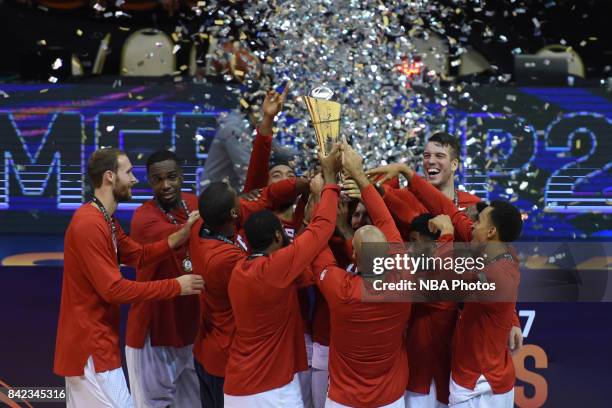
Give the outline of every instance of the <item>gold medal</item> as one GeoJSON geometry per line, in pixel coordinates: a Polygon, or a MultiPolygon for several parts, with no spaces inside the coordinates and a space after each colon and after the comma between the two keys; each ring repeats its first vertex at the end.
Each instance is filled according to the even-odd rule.
{"type": "Polygon", "coordinates": [[[193,269],[192,268],[192,263],[190,259],[189,258],[185,258],[182,262],[182,266],[184,271],[187,273],[191,273],[193,269]]]}

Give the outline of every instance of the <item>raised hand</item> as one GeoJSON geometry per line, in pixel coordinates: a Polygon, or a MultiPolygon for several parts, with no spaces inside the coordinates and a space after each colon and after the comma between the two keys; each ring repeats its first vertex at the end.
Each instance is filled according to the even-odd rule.
{"type": "Polygon", "coordinates": [[[328,155],[324,155],[319,151],[319,160],[321,165],[323,176],[325,183],[330,184],[334,184],[336,181],[336,174],[340,171],[342,166],[340,144],[335,144],[332,149],[328,155]]]}
{"type": "Polygon", "coordinates": [[[363,173],[363,160],[361,156],[345,141],[344,141],[342,145],[342,162],[344,170],[349,173],[352,178],[357,178],[357,176],[363,173]]]}
{"type": "MultiPolygon", "coordinates": [[[[351,179],[354,181],[354,186],[351,182],[343,184],[350,186],[349,190],[362,189],[370,184],[368,179],[363,170],[363,159],[344,139],[342,146],[342,159],[344,171],[349,174],[351,179]]],[[[354,198],[357,198],[357,192],[354,192],[354,198]]],[[[361,195],[359,192],[359,198],[361,195]]]]}
{"type": "Polygon", "coordinates": [[[267,93],[262,106],[262,109],[264,117],[268,116],[269,117],[274,118],[282,109],[284,102],[285,101],[290,87],[290,83],[287,83],[283,90],[282,94],[270,89],[267,93]]]}
{"type": "Polygon", "coordinates": [[[283,104],[289,91],[290,83],[287,83],[282,94],[280,94],[272,89],[268,91],[264,100],[262,107],[263,118],[259,126],[259,132],[263,135],[272,135],[272,130],[274,119],[278,113],[282,110],[283,104]]]}
{"type": "Polygon", "coordinates": [[[380,186],[387,181],[399,176],[401,174],[405,176],[409,182],[415,172],[410,168],[410,167],[403,163],[394,163],[387,165],[368,170],[364,173],[371,179],[376,181],[376,185],[380,186]]]}

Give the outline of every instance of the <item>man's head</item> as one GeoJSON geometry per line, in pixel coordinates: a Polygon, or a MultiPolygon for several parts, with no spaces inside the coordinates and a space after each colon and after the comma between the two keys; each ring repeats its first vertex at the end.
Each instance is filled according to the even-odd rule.
{"type": "Polygon", "coordinates": [[[289,245],[290,241],[285,232],[279,218],[272,212],[268,210],[264,210],[252,214],[247,220],[244,226],[247,240],[253,252],[262,252],[269,253],[286,246],[289,245]]]}
{"type": "Polygon", "coordinates": [[[94,189],[110,188],[116,201],[121,202],[129,201],[131,198],[131,189],[138,181],[132,171],[133,169],[130,160],[124,152],[115,148],[103,148],[95,151],[89,158],[87,168],[87,172],[94,189]]]}
{"type": "Polygon", "coordinates": [[[477,203],[478,213],[478,217],[472,226],[473,243],[485,244],[489,242],[512,242],[519,238],[521,233],[523,224],[521,215],[518,209],[511,204],[503,201],[495,200],[488,205],[485,203],[477,203]]]}
{"type": "Polygon", "coordinates": [[[433,185],[439,189],[450,182],[454,182],[454,174],[459,165],[459,159],[460,147],[457,139],[451,135],[445,132],[439,132],[432,135],[427,141],[423,155],[423,167],[426,179],[433,185]]]}
{"type": "Polygon", "coordinates": [[[292,179],[296,178],[295,172],[288,162],[277,162],[270,166],[269,172],[268,185],[287,179],[292,179]]]}
{"type": "Polygon", "coordinates": [[[370,218],[367,212],[366,208],[362,202],[358,202],[356,207],[351,216],[351,226],[354,231],[364,226],[371,225],[372,223],[370,218]]]}
{"type": "Polygon", "coordinates": [[[372,260],[377,257],[384,257],[388,255],[388,246],[386,245],[387,241],[385,236],[380,229],[372,225],[365,225],[355,231],[353,238],[353,256],[357,265],[358,269],[362,270],[372,264],[372,260]]]}
{"type": "Polygon", "coordinates": [[[163,207],[169,209],[174,207],[180,202],[181,196],[181,190],[183,179],[182,170],[179,164],[179,160],[175,154],[168,150],[159,150],[150,155],[146,163],[148,180],[155,197],[163,207]]]}
{"type": "Polygon", "coordinates": [[[438,239],[440,235],[439,231],[435,234],[430,231],[428,225],[429,220],[434,217],[428,213],[424,213],[414,218],[411,223],[410,230],[409,238],[411,242],[418,243],[429,243],[433,242],[438,239]]]}
{"type": "Polygon", "coordinates": [[[269,162],[268,181],[268,186],[279,181],[287,179],[294,179],[296,176],[293,166],[290,164],[294,157],[282,148],[274,148],[269,162]]]}
{"type": "Polygon", "coordinates": [[[234,189],[225,182],[212,182],[200,194],[198,206],[199,212],[206,227],[213,231],[220,231],[234,224],[235,220],[240,216],[240,211],[239,200],[234,189]]]}

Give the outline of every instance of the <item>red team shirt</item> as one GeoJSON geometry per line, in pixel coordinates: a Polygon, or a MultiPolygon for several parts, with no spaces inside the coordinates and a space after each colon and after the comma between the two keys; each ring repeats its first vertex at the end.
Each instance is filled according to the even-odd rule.
{"type": "MultiPolygon", "coordinates": [[[[110,228],[101,212],[90,203],[81,206],[74,214],[65,235],[64,266],[62,293],[55,352],[54,373],[61,376],[82,376],[87,359],[92,355],[96,372],[102,372],[119,368],[121,364],[119,340],[120,304],[157,299],[170,299],[180,294],[180,285],[174,278],[144,283],[124,279],[120,272],[110,228]]],[[[146,245],[140,245],[125,234],[116,222],[118,246],[122,263],[138,268],[148,264],[158,262],[172,255],[172,251],[165,238],[160,241],[146,245]]]]}
{"type": "Polygon", "coordinates": [[[200,297],[202,312],[200,326],[194,346],[194,356],[207,372],[218,377],[225,377],[225,370],[229,354],[229,350],[235,331],[235,322],[228,294],[228,286],[232,271],[238,261],[245,259],[248,254],[240,247],[212,238],[203,238],[199,236],[201,222],[193,228],[190,240],[190,246],[194,262],[194,273],[201,275],[206,283],[206,291],[200,297]]]}
{"type": "MultiPolygon", "coordinates": [[[[126,345],[135,348],[142,348],[148,331],[152,346],[181,347],[193,344],[199,322],[199,303],[197,295],[178,297],[174,299],[142,302],[132,304],[129,312],[126,333],[126,345]]],[[[131,223],[131,238],[140,243],[145,244],[154,242],[179,230],[188,219],[181,205],[170,212],[180,224],[173,224],[158,206],[154,200],[149,200],[135,210],[131,223]]],[[[144,282],[175,278],[183,275],[182,262],[186,255],[187,245],[174,252],[172,257],[165,259],[156,264],[136,269],[136,281],[144,282]]],[[[194,194],[182,193],[180,198],[185,201],[188,211],[196,211],[198,207],[197,198],[194,194]]]]}
{"type": "Polygon", "coordinates": [[[243,191],[248,192],[258,188],[262,188],[267,185],[269,177],[269,165],[270,155],[272,148],[272,139],[273,135],[264,135],[257,129],[252,148],[243,191]]]}
{"type": "Polygon", "coordinates": [[[467,208],[481,201],[479,197],[463,191],[457,191],[458,207],[460,207],[455,209],[454,203],[436,188],[424,179],[415,174],[410,181],[410,190],[414,195],[424,206],[430,214],[434,217],[441,214],[448,214],[451,218],[455,227],[455,241],[470,242],[472,238],[472,224],[470,219],[462,212],[467,208]],[[456,223],[461,214],[465,216],[460,218],[465,221],[456,223]]]}
{"type": "MultiPolygon", "coordinates": [[[[468,322],[478,315],[477,310],[486,315],[489,311],[484,307],[479,309],[474,302],[467,302],[459,316],[455,329],[451,331],[450,326],[456,306],[453,302],[415,303],[415,315],[423,317],[419,323],[423,326],[437,328],[437,332],[430,330],[410,330],[408,346],[421,344],[421,350],[409,348],[409,355],[412,363],[419,367],[428,367],[437,350],[445,350],[441,355],[445,356],[443,363],[434,365],[433,377],[436,381],[438,401],[448,403],[448,381],[442,381],[448,374],[449,360],[452,354],[452,365],[453,379],[459,378],[458,384],[470,389],[474,389],[477,377],[481,374],[485,374],[485,378],[489,379],[483,370],[473,381],[473,360],[465,354],[473,350],[463,350],[466,345],[474,344],[474,338],[483,339],[482,333],[486,333],[487,338],[496,342],[488,342],[488,346],[499,347],[508,351],[508,336],[512,326],[521,327],[513,302],[509,325],[503,324],[504,329],[500,330],[493,319],[484,319],[480,322],[486,327],[481,327],[479,333],[467,333],[465,327],[459,335],[459,328],[466,317],[466,308],[468,322]],[[447,352],[453,333],[455,340],[452,353],[447,352]],[[458,336],[463,336],[463,339],[457,342],[458,336]],[[427,343],[431,344],[430,348],[424,347],[427,343]],[[439,310],[446,308],[445,313],[439,310]],[[469,370],[464,372],[465,367],[469,370]]],[[[473,221],[462,211],[479,202],[480,198],[465,192],[457,191],[459,208],[436,188],[416,174],[410,182],[410,189],[418,199],[422,201],[431,215],[448,214],[455,228],[454,240],[471,243],[473,221]]],[[[424,375],[430,371],[426,368],[423,371],[419,370],[418,378],[411,379],[408,390],[427,394],[430,382],[429,375],[424,375]]],[[[507,388],[505,392],[510,390],[514,384],[514,370],[510,359],[509,363],[512,367],[511,384],[508,388],[510,374],[507,367],[508,361],[504,361],[501,366],[504,377],[503,387],[500,382],[491,385],[494,392],[507,388]]],[[[486,370],[499,370],[500,368],[488,364],[500,364],[500,360],[484,359],[486,370]]],[[[440,237],[442,242],[451,242],[450,236],[440,237]]],[[[490,302],[488,306],[495,309],[499,303],[490,302]]],[[[515,276],[518,280],[518,265],[515,276]]],[[[507,309],[509,305],[505,304],[502,309],[507,309]]],[[[489,351],[481,350],[485,355],[489,351]]],[[[498,381],[493,374],[492,379],[498,381]]]]}
{"type": "Polygon", "coordinates": [[[327,186],[323,189],[321,201],[313,216],[311,223],[289,246],[278,250],[269,255],[251,258],[239,262],[232,272],[228,290],[236,325],[236,333],[230,350],[226,373],[224,389],[226,394],[239,396],[256,394],[286,385],[291,381],[295,373],[307,369],[306,353],[303,334],[304,332],[297,295],[297,280],[304,277],[312,261],[321,251],[333,233],[334,228],[339,190],[337,186],[327,186]]]}
{"type": "MultiPolygon", "coordinates": [[[[412,308],[412,313],[409,325],[406,345],[408,353],[409,364],[411,368],[407,390],[416,393],[429,394],[432,379],[435,383],[437,401],[448,405],[449,393],[449,381],[451,369],[451,359],[452,341],[458,313],[457,303],[453,302],[414,302],[412,308]]],[[[445,243],[453,241],[453,235],[440,236],[439,242],[445,243]]]]}
{"type": "MultiPolygon", "coordinates": [[[[225,377],[226,367],[229,355],[229,349],[235,333],[235,323],[228,292],[228,287],[232,271],[238,262],[246,258],[247,254],[244,248],[238,244],[234,245],[211,237],[205,238],[200,237],[201,221],[192,230],[190,241],[190,247],[194,263],[194,273],[201,275],[206,283],[206,290],[200,297],[202,316],[198,333],[194,346],[194,355],[207,372],[218,377],[225,377]]],[[[263,189],[259,200],[255,201],[240,200],[240,211],[241,217],[237,223],[237,228],[241,228],[252,213],[267,209],[273,209],[296,198],[295,180],[284,180],[263,189]]]]}
{"type": "MultiPolygon", "coordinates": [[[[407,391],[428,395],[432,379],[435,383],[437,400],[448,405],[450,371],[451,367],[451,345],[458,312],[456,302],[418,302],[413,304],[412,316],[407,338],[409,364],[413,369],[410,374],[407,391]]],[[[404,238],[407,238],[410,224],[415,217],[424,213],[429,213],[433,216],[441,214],[452,214],[457,212],[452,202],[435,187],[418,175],[414,175],[410,183],[409,189],[398,190],[385,187],[385,202],[400,227],[404,238]],[[448,204],[453,207],[454,211],[450,211],[448,204]]],[[[458,204],[462,210],[481,201],[478,197],[467,192],[457,191],[458,204]]],[[[457,239],[471,238],[471,225],[461,225],[455,235],[457,239]]],[[[445,241],[452,241],[452,237],[444,237],[445,241]]]]}
{"type": "MultiPolygon", "coordinates": [[[[327,301],[331,315],[331,335],[329,361],[330,378],[328,395],[331,400],[344,405],[359,407],[377,407],[391,403],[401,398],[404,393],[408,379],[408,364],[405,345],[405,333],[411,310],[411,303],[385,302],[362,302],[362,290],[364,285],[372,286],[359,275],[350,273],[336,266],[331,251],[328,250],[314,262],[315,282],[327,301]]],[[[371,185],[362,190],[362,198],[374,225],[380,228],[390,242],[403,242],[391,216],[374,186],[371,185]]]]}
{"type": "MultiPolygon", "coordinates": [[[[325,346],[329,346],[330,336],[330,324],[329,307],[324,297],[316,286],[315,289],[315,304],[312,322],[312,341],[325,346]]],[[[334,236],[329,240],[329,246],[337,265],[341,268],[345,269],[353,262],[352,255],[352,240],[346,240],[342,237],[334,236]]]]}
{"type": "MultiPolygon", "coordinates": [[[[453,341],[452,366],[452,379],[459,385],[468,389],[473,390],[480,375],[484,375],[495,394],[500,394],[508,392],[515,386],[515,372],[511,355],[508,345],[508,336],[512,326],[516,325],[516,301],[500,302],[484,302],[466,302],[458,320],[453,341]]],[[[488,282],[494,282],[496,286],[496,296],[500,296],[504,299],[516,299],[520,278],[519,266],[515,252],[511,250],[512,260],[504,259],[496,260],[486,265],[483,272],[488,282]]]]}

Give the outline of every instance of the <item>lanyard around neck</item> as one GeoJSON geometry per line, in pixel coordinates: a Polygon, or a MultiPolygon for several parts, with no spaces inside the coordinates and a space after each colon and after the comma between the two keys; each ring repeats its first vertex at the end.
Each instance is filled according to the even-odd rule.
{"type": "Polygon", "coordinates": [[[106,221],[109,226],[111,233],[112,241],[115,251],[117,255],[118,262],[120,265],[119,256],[119,251],[117,238],[116,227],[114,218],[110,215],[100,200],[94,195],[92,198],[91,202],[95,204],[103,215],[106,221]]]}

